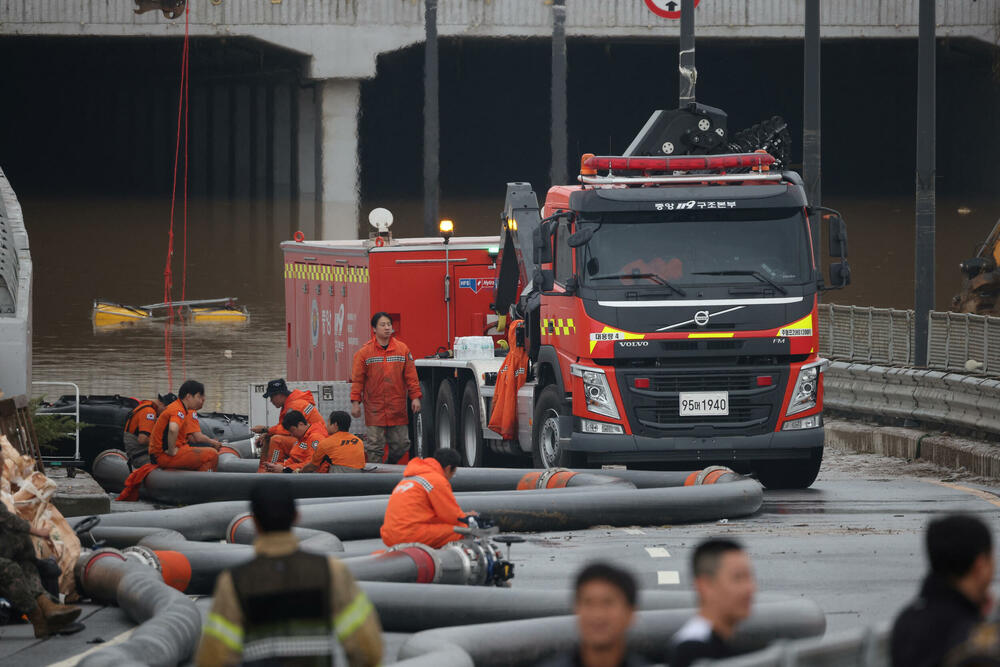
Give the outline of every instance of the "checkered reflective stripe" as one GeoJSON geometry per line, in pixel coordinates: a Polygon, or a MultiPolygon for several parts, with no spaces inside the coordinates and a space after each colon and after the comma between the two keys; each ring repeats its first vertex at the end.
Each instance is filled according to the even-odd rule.
{"type": "Polygon", "coordinates": [[[343,648],[332,633],[328,636],[316,636],[270,637],[249,641],[243,646],[242,657],[244,663],[263,662],[269,662],[278,658],[325,656],[330,656],[330,664],[339,666],[348,664],[343,648]]]}
{"type": "Polygon", "coordinates": [[[543,318],[541,325],[542,333],[546,333],[552,335],[568,335],[575,334],[576,330],[573,318],[543,318]]]}
{"type": "Polygon", "coordinates": [[[365,267],[335,266],[285,262],[284,277],[324,282],[357,283],[369,283],[369,269],[365,267]]]}
{"type": "Polygon", "coordinates": [[[408,477],[404,477],[402,481],[412,481],[417,483],[421,485],[428,493],[432,491],[433,487],[432,484],[422,477],[418,476],[412,476],[408,477]]]}
{"type": "Polygon", "coordinates": [[[402,355],[393,355],[385,357],[385,362],[398,362],[402,363],[406,361],[406,357],[402,355]]]}

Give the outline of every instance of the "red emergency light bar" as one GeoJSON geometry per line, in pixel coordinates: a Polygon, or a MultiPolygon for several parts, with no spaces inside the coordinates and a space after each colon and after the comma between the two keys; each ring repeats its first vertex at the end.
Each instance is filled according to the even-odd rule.
{"type": "Polygon", "coordinates": [[[624,171],[665,171],[669,172],[684,171],[698,171],[721,170],[739,168],[765,168],[774,163],[776,158],[765,152],[754,153],[667,157],[625,157],[584,155],[581,164],[581,174],[594,174],[599,170],[624,171]]]}

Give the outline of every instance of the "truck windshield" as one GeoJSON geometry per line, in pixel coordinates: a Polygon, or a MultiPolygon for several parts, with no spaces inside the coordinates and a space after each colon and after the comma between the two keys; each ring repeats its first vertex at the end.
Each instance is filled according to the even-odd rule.
{"type": "Polygon", "coordinates": [[[651,214],[624,214],[606,215],[597,220],[583,220],[582,224],[597,224],[590,242],[578,249],[578,267],[583,283],[596,289],[644,287],[662,292],[666,283],[678,297],[683,287],[717,285],[751,285],[784,291],[781,285],[801,284],[810,277],[810,261],[804,216],[799,209],[765,210],[695,211],[686,210],[651,214]]]}

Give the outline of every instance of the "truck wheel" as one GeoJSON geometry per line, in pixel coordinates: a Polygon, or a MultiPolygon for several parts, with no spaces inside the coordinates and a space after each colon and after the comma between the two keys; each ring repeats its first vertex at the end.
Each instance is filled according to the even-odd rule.
{"type": "Polygon", "coordinates": [[[754,467],[757,479],[768,489],[806,489],[816,480],[821,464],[823,451],[821,447],[812,450],[808,459],[797,459],[786,461],[759,461],[754,467]]]}
{"type": "Polygon", "coordinates": [[[564,412],[564,397],[556,385],[549,385],[543,389],[536,404],[532,429],[532,456],[534,466],[540,468],[569,467],[581,467],[583,456],[560,448],[560,433],[559,418],[564,412]]]}
{"type": "Polygon", "coordinates": [[[434,417],[435,449],[449,449],[455,447],[457,440],[457,424],[458,414],[457,403],[452,385],[449,380],[443,380],[438,387],[434,417]]]}
{"type": "Polygon", "coordinates": [[[460,449],[466,466],[471,467],[479,467],[483,464],[485,444],[483,440],[481,414],[478,390],[474,381],[470,380],[466,383],[463,393],[461,408],[461,430],[460,439],[461,445],[460,449]]]}
{"type": "Polygon", "coordinates": [[[421,379],[420,386],[422,397],[421,412],[412,415],[412,446],[411,457],[423,458],[431,455],[434,446],[433,427],[434,422],[433,415],[434,411],[430,404],[430,382],[421,379]]]}

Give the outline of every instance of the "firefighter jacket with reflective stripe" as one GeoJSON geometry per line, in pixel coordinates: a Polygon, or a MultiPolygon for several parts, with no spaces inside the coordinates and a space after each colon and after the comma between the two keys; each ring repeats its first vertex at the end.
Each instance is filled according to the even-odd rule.
{"type": "Polygon", "coordinates": [[[395,426],[408,424],[407,399],[422,398],[414,360],[407,346],[396,338],[390,338],[388,345],[384,350],[374,337],[353,356],[350,401],[361,401],[365,407],[365,426],[395,426]]]}
{"type": "Polygon", "coordinates": [[[278,418],[278,423],[267,430],[272,435],[290,435],[288,431],[281,426],[282,420],[288,412],[297,410],[303,414],[311,427],[317,424],[321,425],[326,433],[326,423],[323,416],[319,412],[315,399],[310,391],[293,390],[286,399],[278,418]]]}
{"type": "Polygon", "coordinates": [[[329,436],[325,424],[312,424],[304,434],[292,445],[288,456],[281,464],[285,469],[298,470],[310,463],[319,444],[329,436]]]}
{"type": "Polygon", "coordinates": [[[382,541],[388,546],[409,542],[417,542],[437,547],[442,537],[462,538],[451,529],[464,524],[458,520],[466,516],[458,504],[451,487],[440,464],[433,458],[417,458],[410,461],[404,471],[404,477],[395,487],[388,502],[381,533],[382,541]]]}
{"type": "Polygon", "coordinates": [[[199,666],[252,664],[269,665],[333,665],[348,664],[353,667],[378,665],[382,653],[380,624],[374,608],[344,565],[335,559],[305,553],[298,550],[298,542],[290,532],[262,534],[254,545],[258,556],[251,562],[219,575],[210,612],[206,621],[196,661],[199,666]]]}
{"type": "Polygon", "coordinates": [[[142,401],[128,414],[124,431],[137,437],[141,434],[150,435],[157,419],[155,404],[151,401],[142,401]]]}

